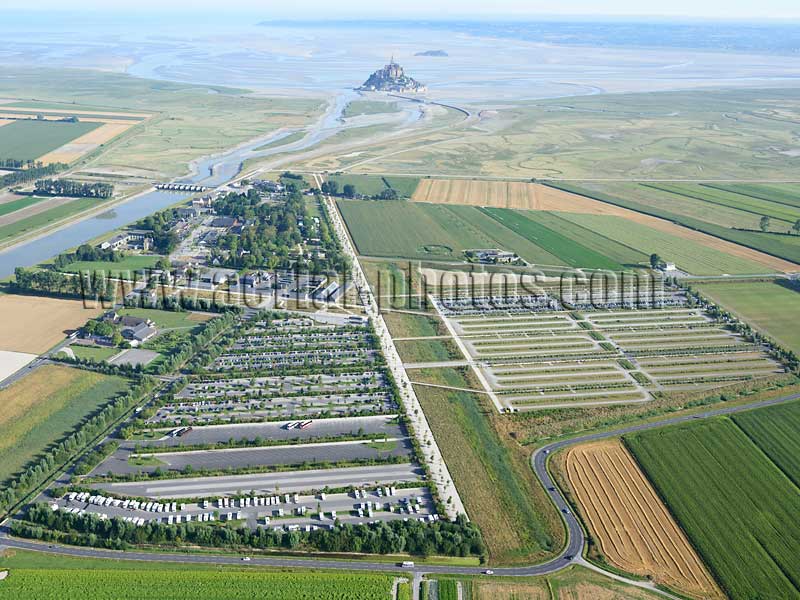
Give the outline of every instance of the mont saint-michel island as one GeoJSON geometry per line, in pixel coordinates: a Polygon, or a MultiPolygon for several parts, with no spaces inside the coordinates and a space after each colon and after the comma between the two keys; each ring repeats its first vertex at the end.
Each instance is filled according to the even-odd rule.
{"type": "Polygon", "coordinates": [[[387,65],[371,74],[369,78],[356,90],[361,91],[375,91],[409,93],[423,93],[428,90],[425,85],[405,74],[403,67],[397,64],[393,57],[387,65]]]}

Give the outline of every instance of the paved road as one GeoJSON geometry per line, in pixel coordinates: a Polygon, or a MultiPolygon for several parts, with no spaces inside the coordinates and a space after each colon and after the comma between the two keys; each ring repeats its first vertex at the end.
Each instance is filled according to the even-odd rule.
{"type": "MultiPolygon", "coordinates": [[[[569,510],[568,505],[547,471],[546,462],[547,456],[557,450],[574,444],[620,436],[629,433],[754,409],[800,399],[800,394],[796,394],[744,405],[722,407],[687,416],[678,416],[648,423],[601,432],[552,443],[537,450],[531,460],[535,472],[547,490],[549,495],[559,510],[569,510]]],[[[234,556],[167,553],[123,552],[48,544],[7,537],[7,530],[4,526],[0,532],[0,546],[83,557],[124,559],[156,562],[162,561],[215,564],[241,564],[241,559],[234,556]]],[[[342,561],[312,558],[307,559],[254,557],[248,564],[278,567],[300,567],[320,569],[334,569],[398,571],[437,574],[479,574],[484,569],[477,567],[419,565],[412,569],[404,569],[397,565],[382,562],[342,561]]],[[[549,574],[560,570],[573,563],[585,563],[581,556],[584,544],[584,533],[575,516],[570,512],[564,514],[568,535],[568,544],[556,558],[541,564],[508,568],[498,568],[494,570],[497,575],[514,576],[533,576],[549,574]]]]}
{"type": "Polygon", "coordinates": [[[234,494],[241,490],[256,490],[259,494],[286,493],[300,492],[327,487],[345,487],[349,486],[366,487],[378,484],[382,485],[397,482],[419,481],[422,477],[422,468],[412,464],[391,464],[362,467],[349,467],[331,470],[323,469],[210,477],[197,477],[135,482],[104,483],[90,485],[96,489],[103,489],[126,496],[158,498],[177,498],[234,494]]]}

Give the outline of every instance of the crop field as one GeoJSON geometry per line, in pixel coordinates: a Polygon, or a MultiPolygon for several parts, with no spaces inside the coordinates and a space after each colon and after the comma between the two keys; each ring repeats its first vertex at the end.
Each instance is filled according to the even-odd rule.
{"type": "Polygon", "coordinates": [[[46,447],[59,439],[74,428],[85,417],[128,387],[128,382],[120,378],[58,366],[46,365],[34,371],[0,392],[0,405],[4,407],[0,417],[0,450],[3,460],[0,470],[0,481],[4,481],[20,469],[46,447]]]}
{"type": "Polygon", "coordinates": [[[765,269],[764,265],[738,256],[728,254],[722,250],[709,247],[688,239],[619,217],[564,213],[564,218],[576,224],[617,241],[648,255],[656,252],[666,261],[674,262],[679,269],[699,275],[763,273],[765,269]]]}
{"type": "Polygon", "coordinates": [[[800,446],[798,440],[797,432],[800,428],[800,403],[795,402],[781,405],[741,413],[730,417],[745,433],[796,486],[800,487],[800,446]]]}
{"type": "MultiPolygon", "coordinates": [[[[120,569],[110,566],[106,568],[40,569],[12,569],[0,588],[0,598],[13,598],[17,600],[42,600],[87,597],[99,600],[110,600],[133,596],[134,589],[136,598],[156,600],[162,598],[191,600],[200,596],[208,600],[247,599],[258,597],[273,600],[391,600],[393,578],[387,575],[326,573],[324,577],[314,573],[273,573],[254,570],[144,570],[120,569]]],[[[0,569],[4,564],[0,558],[0,569]]]]}
{"type": "Polygon", "coordinates": [[[535,218],[532,213],[522,213],[508,210],[496,209],[484,209],[487,214],[510,229],[558,257],[563,263],[573,267],[579,267],[593,269],[622,270],[622,265],[605,255],[582,244],[573,237],[566,236],[544,225],[535,218]]]}
{"type": "Polygon", "coordinates": [[[605,559],[624,571],[649,578],[694,598],[722,598],[719,590],[692,547],[631,456],[617,439],[580,445],[567,450],[564,460],[566,475],[580,505],[582,514],[605,559]]]}
{"type": "MultiPolygon", "coordinates": [[[[800,531],[795,516],[800,510],[800,494],[797,487],[735,422],[726,417],[710,421],[690,423],[625,436],[625,442],[727,595],[732,599],[765,597],[786,598],[797,596],[800,589],[796,558],[800,553],[800,531]]],[[[767,435],[775,439],[766,447],[784,446],[793,456],[798,449],[793,439],[787,443],[783,438],[784,431],[770,431],[767,435]]]]}
{"type": "Polygon", "coordinates": [[[35,204],[46,199],[42,197],[32,196],[26,196],[16,200],[12,200],[8,202],[0,203],[0,216],[6,215],[35,204]]]}
{"type": "Polygon", "coordinates": [[[524,182],[485,180],[456,180],[422,179],[412,197],[413,201],[419,202],[539,211],[575,212],[593,214],[615,214],[613,208],[567,192],[540,184],[524,182]]]}
{"type": "Polygon", "coordinates": [[[374,202],[340,201],[338,205],[359,253],[363,255],[421,259],[462,259],[464,250],[474,248],[501,248],[513,251],[529,262],[550,265],[563,264],[560,260],[539,246],[522,237],[473,207],[460,207],[404,202],[378,203],[374,202]]]}
{"type": "Polygon", "coordinates": [[[0,128],[0,155],[19,160],[35,160],[89,132],[100,127],[100,123],[84,122],[73,123],[29,120],[18,120],[0,128]]]}
{"type": "Polygon", "coordinates": [[[0,335],[0,350],[5,350],[40,354],[48,350],[66,337],[66,332],[70,332],[101,313],[101,308],[87,308],[81,301],[32,296],[5,295],[0,295],[0,312],[4,317],[4,326],[0,335]]]}
{"type": "Polygon", "coordinates": [[[101,206],[108,201],[94,198],[78,198],[66,200],[59,199],[53,204],[45,204],[46,201],[27,208],[36,209],[42,206],[50,207],[41,212],[34,211],[28,216],[22,216],[28,212],[12,213],[6,216],[10,220],[5,224],[0,224],[0,244],[7,242],[18,236],[32,232],[56,223],[81,212],[101,206]]]}
{"type": "MultiPolygon", "coordinates": [[[[647,266],[651,253],[658,253],[664,260],[676,263],[679,269],[698,275],[747,274],[796,270],[797,265],[764,253],[687,228],[665,220],[561,190],[551,189],[559,199],[550,203],[556,210],[515,211],[503,208],[484,208],[446,203],[370,203],[341,201],[339,206],[361,255],[435,260],[462,258],[464,250],[478,248],[500,248],[514,252],[530,263],[546,266],[562,266],[619,270],[624,267],[647,266]],[[401,227],[389,226],[399,223],[401,227]]],[[[783,246],[794,247],[784,240],[778,240],[783,246]]]]}
{"type": "Polygon", "coordinates": [[[479,310],[477,315],[451,310],[446,316],[485,380],[484,390],[495,397],[499,405],[516,410],[649,402],[654,391],[684,391],[710,389],[730,383],[771,376],[782,371],[782,367],[757,347],[746,342],[699,310],[678,306],[664,309],[558,311],[510,311],[499,308],[479,310]]]}
{"type": "MultiPolygon", "coordinates": [[[[551,183],[554,187],[590,198],[624,211],[629,219],[727,253],[768,267],[768,271],[795,272],[800,261],[800,249],[796,235],[785,235],[791,224],[772,218],[768,233],[760,230],[761,215],[733,208],[726,204],[713,203],[651,187],[633,183],[591,183],[578,185],[562,183],[551,183]]],[[[796,186],[773,184],[767,187],[744,188],[743,192],[779,198],[784,202],[796,193],[796,186]]],[[[695,197],[707,192],[731,193],[711,187],[690,191],[695,197]]],[[[737,186],[725,189],[741,190],[737,186]]]]}
{"type": "Polygon", "coordinates": [[[774,282],[727,282],[700,284],[695,286],[700,293],[717,303],[786,348],[800,354],[800,290],[776,281],[774,282]]]}

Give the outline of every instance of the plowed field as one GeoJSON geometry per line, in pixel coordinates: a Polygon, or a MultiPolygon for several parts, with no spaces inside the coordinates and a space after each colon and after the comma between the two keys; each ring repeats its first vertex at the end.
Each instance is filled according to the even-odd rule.
{"type": "Polygon", "coordinates": [[[618,441],[604,441],[578,446],[569,450],[565,458],[566,473],[588,525],[609,562],[628,572],[650,577],[655,581],[697,598],[723,598],[721,593],[694,550],[629,453],[618,441]]]}

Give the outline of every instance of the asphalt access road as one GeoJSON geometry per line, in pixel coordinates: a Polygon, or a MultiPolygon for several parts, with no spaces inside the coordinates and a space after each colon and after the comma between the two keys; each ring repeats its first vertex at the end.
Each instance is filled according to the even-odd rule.
{"type": "Polygon", "coordinates": [[[304,440],[313,441],[313,438],[338,436],[351,434],[378,435],[392,438],[405,436],[401,427],[388,416],[380,415],[378,416],[352,417],[312,420],[311,425],[304,429],[286,429],[285,424],[298,422],[298,419],[288,421],[205,426],[196,428],[180,437],[170,437],[152,442],[138,442],[141,447],[152,446],[183,446],[223,443],[231,439],[240,440],[250,440],[260,437],[266,440],[304,440]]]}
{"type": "MultiPolygon", "coordinates": [[[[564,517],[568,532],[568,543],[557,557],[547,562],[536,565],[494,569],[495,575],[510,576],[535,576],[549,574],[560,570],[580,559],[584,544],[584,534],[582,528],[547,471],[546,464],[547,456],[555,451],[574,444],[616,437],[630,433],[745,411],[800,399],[800,394],[787,396],[739,406],[728,406],[685,416],[678,416],[656,421],[555,442],[539,449],[531,458],[534,471],[548,491],[551,498],[564,517]]],[[[133,552],[122,552],[48,544],[7,537],[7,529],[0,530],[0,546],[83,557],[137,560],[156,562],[165,561],[188,563],[225,564],[241,564],[241,558],[235,556],[133,552]]],[[[396,571],[437,574],[460,574],[469,575],[480,574],[484,569],[477,567],[462,567],[446,565],[420,565],[407,570],[398,565],[377,562],[355,561],[340,561],[315,558],[310,559],[253,557],[247,564],[264,566],[377,571],[396,571]]]]}

